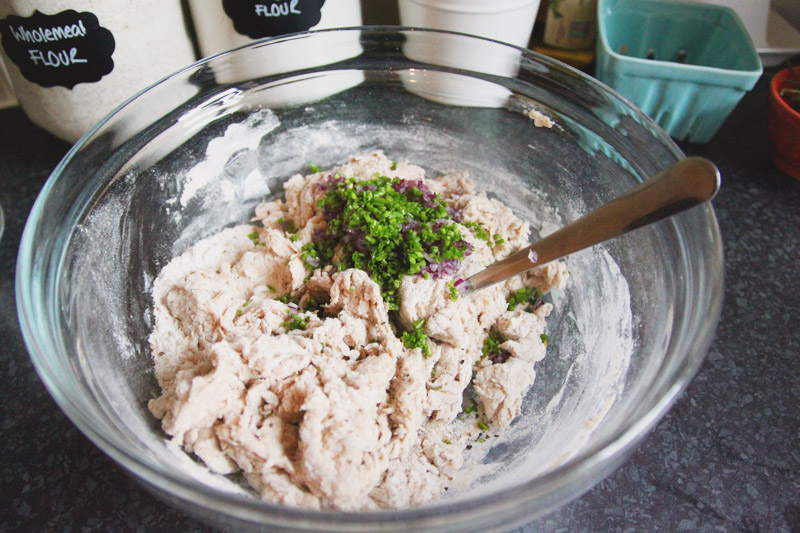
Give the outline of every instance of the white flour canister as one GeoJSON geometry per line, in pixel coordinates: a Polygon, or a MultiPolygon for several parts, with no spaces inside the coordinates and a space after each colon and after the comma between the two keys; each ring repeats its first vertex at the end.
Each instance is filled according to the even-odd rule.
{"type": "Polygon", "coordinates": [[[401,25],[407,26],[438,29],[466,33],[496,40],[525,48],[529,41],[541,0],[398,0],[398,5],[401,25]]]}
{"type": "MultiPolygon", "coordinates": [[[[211,60],[208,64],[220,84],[235,84],[278,74],[333,64],[358,56],[363,50],[359,42],[333,31],[312,37],[299,32],[357,26],[361,24],[360,0],[188,0],[202,55],[210,56],[269,37],[286,37],[274,40],[269,46],[255,46],[243,57],[230,63],[211,60]]],[[[326,76],[309,75],[301,79],[295,78],[291,84],[273,84],[248,97],[251,102],[258,102],[261,107],[274,108],[312,103],[363,83],[364,77],[362,71],[346,69],[326,76]]]]}
{"type": "Polygon", "coordinates": [[[126,99],[155,81],[193,62],[195,57],[179,0],[139,0],[135,2],[111,2],[107,0],[3,0],[0,4],[0,48],[16,97],[27,116],[35,123],[68,142],[74,142],[103,117],[126,99]]]}
{"type": "MultiPolygon", "coordinates": [[[[535,0],[398,0],[400,23],[405,26],[445,30],[485,37],[524,48],[529,41],[540,2],[535,0]]],[[[432,50],[425,37],[410,31],[403,46],[404,52],[411,59],[431,62],[439,65],[501,76],[512,76],[518,71],[521,53],[518,49],[480,40],[469,40],[461,36],[446,34],[439,35],[437,49],[432,50]]],[[[412,71],[400,72],[403,85],[409,91],[431,100],[451,105],[493,107],[503,106],[511,94],[509,90],[493,83],[455,73],[412,71]]]]}
{"type": "Polygon", "coordinates": [[[305,31],[360,26],[362,22],[360,0],[188,0],[202,56],[210,56],[246,44],[255,40],[305,31]]]}

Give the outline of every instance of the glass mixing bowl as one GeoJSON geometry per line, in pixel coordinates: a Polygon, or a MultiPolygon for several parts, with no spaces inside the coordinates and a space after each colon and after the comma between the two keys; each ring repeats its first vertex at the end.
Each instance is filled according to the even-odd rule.
{"type": "Polygon", "coordinates": [[[574,69],[528,51],[464,35],[399,28],[361,28],[307,33],[256,43],[194,64],[131,98],[78,142],[55,170],[33,207],[20,247],[16,286],[20,321],[35,368],[60,407],[93,442],[158,495],[212,524],[240,529],[303,529],[320,531],[475,530],[512,527],[559,506],[588,489],[617,467],[675,400],[703,360],[719,315],[722,291],[722,248],[714,212],[708,205],[569,257],[570,284],[551,295],[555,308],[548,325],[548,355],[537,367],[537,381],[525,397],[521,416],[504,435],[476,451],[444,497],[418,508],[364,512],[311,511],[266,503],[236,481],[210,473],[169,441],[145,406],[158,392],[147,341],[152,324],[151,284],[163,265],[196,241],[225,227],[247,221],[259,200],[279,193],[281,183],[293,174],[343,162],[348,156],[381,149],[391,158],[420,163],[430,174],[466,170],[480,187],[530,221],[534,239],[572,221],[683,156],[663,131],[616,93],[574,69]],[[553,127],[541,127],[540,113],[553,120],[553,127]]]}

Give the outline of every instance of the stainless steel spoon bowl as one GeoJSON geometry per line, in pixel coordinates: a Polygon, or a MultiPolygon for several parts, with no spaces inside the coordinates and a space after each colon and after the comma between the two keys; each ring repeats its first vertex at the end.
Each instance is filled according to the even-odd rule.
{"type": "Polygon", "coordinates": [[[714,197],[720,186],[720,175],[716,166],[710,161],[701,157],[691,157],[682,160],[631,190],[567,226],[553,233],[536,243],[520,250],[467,279],[459,288],[465,294],[476,291],[583,249],[677,214],[708,201],[714,197]]]}

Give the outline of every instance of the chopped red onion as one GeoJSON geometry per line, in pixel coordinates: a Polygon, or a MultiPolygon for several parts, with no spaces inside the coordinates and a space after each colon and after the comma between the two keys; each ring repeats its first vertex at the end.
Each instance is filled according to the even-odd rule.
{"type": "Polygon", "coordinates": [[[369,248],[364,231],[354,228],[347,228],[341,242],[347,243],[351,243],[356,250],[363,253],[369,253],[369,248]]]}
{"type": "Polygon", "coordinates": [[[463,213],[461,209],[457,209],[449,205],[446,206],[448,216],[450,216],[454,222],[462,222],[463,213]]]}
{"type": "Polygon", "coordinates": [[[495,364],[501,364],[507,361],[512,354],[506,350],[500,350],[488,355],[489,359],[495,364]]]}
{"type": "Polygon", "coordinates": [[[538,261],[538,254],[533,250],[529,250],[527,258],[532,262],[530,263],[536,264],[538,261]]]}
{"type": "Polygon", "coordinates": [[[312,238],[313,242],[317,243],[334,238],[329,235],[327,231],[321,229],[315,228],[312,233],[312,238]]]}
{"type": "Polygon", "coordinates": [[[409,230],[418,231],[421,227],[419,222],[413,219],[403,223],[401,225],[401,231],[404,233],[409,230]]]}
{"type": "Polygon", "coordinates": [[[330,188],[337,183],[341,183],[345,181],[345,178],[341,177],[336,177],[332,174],[329,174],[325,180],[318,181],[316,185],[319,190],[325,192],[330,188]]]}
{"type": "Polygon", "coordinates": [[[333,209],[324,208],[323,212],[323,217],[325,221],[330,221],[337,217],[344,211],[344,207],[342,206],[333,209]]]}
{"type": "Polygon", "coordinates": [[[460,264],[460,260],[450,259],[446,259],[438,263],[432,262],[429,263],[422,268],[420,272],[422,274],[429,273],[435,280],[443,277],[452,277],[457,271],[460,264]]]}
{"type": "Polygon", "coordinates": [[[470,290],[470,284],[468,280],[465,280],[460,278],[454,282],[454,287],[459,291],[459,295],[463,295],[470,290]]]}
{"type": "Polygon", "coordinates": [[[436,195],[431,189],[420,180],[410,180],[396,179],[392,185],[396,192],[403,193],[407,192],[415,188],[419,190],[421,194],[419,198],[420,202],[426,207],[434,207],[434,199],[436,195]]]}

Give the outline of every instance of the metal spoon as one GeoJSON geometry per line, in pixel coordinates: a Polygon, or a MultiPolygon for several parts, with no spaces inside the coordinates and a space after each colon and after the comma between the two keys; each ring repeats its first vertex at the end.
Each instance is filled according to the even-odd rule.
{"type": "Polygon", "coordinates": [[[707,159],[699,157],[690,157],[682,160],[624,194],[536,243],[520,250],[465,280],[464,286],[458,287],[464,295],[492,285],[575,252],[669,217],[711,200],[719,190],[720,174],[715,165],[707,159]]]}

